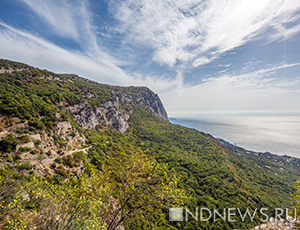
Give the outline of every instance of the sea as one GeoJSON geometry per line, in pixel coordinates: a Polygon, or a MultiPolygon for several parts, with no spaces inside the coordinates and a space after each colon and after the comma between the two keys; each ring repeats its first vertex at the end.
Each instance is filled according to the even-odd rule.
{"type": "Polygon", "coordinates": [[[194,118],[169,118],[172,123],[195,129],[210,134],[216,138],[220,138],[231,143],[249,150],[259,152],[268,152],[280,155],[287,155],[300,158],[300,116],[199,116],[194,118]]]}

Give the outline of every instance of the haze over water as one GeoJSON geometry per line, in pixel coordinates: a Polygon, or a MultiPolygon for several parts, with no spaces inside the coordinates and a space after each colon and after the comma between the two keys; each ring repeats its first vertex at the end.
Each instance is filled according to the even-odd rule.
{"type": "Polygon", "coordinates": [[[259,152],[269,152],[280,155],[288,155],[300,158],[300,116],[215,116],[213,117],[205,116],[194,118],[181,118],[171,119],[172,123],[181,125],[199,130],[212,135],[217,138],[221,138],[246,149],[259,152]]]}

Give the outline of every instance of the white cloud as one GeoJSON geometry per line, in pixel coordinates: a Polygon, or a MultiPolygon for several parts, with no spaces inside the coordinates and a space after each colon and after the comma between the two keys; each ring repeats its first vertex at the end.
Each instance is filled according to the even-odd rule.
{"type": "Polygon", "coordinates": [[[34,12],[41,18],[43,19],[46,25],[50,26],[55,34],[59,36],[73,40],[78,43],[85,52],[85,54],[93,58],[103,57],[107,55],[107,53],[103,52],[103,48],[99,47],[98,42],[96,28],[94,23],[92,19],[93,15],[89,9],[89,5],[87,0],[42,0],[44,1],[36,0],[21,0],[34,12]]]}
{"type": "Polygon", "coordinates": [[[42,18],[48,23],[50,24],[54,31],[60,35],[77,40],[79,39],[80,34],[76,25],[75,22],[77,22],[75,14],[79,14],[78,17],[79,18],[83,16],[86,18],[86,16],[82,14],[82,12],[79,7],[75,7],[66,0],[39,1],[37,0],[21,0],[25,3],[37,14],[42,18]]]}
{"type": "Polygon", "coordinates": [[[214,77],[208,78],[203,80],[203,82],[211,82],[220,84],[224,88],[230,88],[233,90],[239,89],[248,90],[272,87],[276,86],[279,87],[280,85],[285,86],[291,86],[298,82],[298,80],[290,80],[292,79],[284,80],[286,79],[279,80],[275,77],[276,75],[276,71],[282,69],[300,66],[300,63],[294,63],[290,64],[285,64],[274,66],[264,69],[260,69],[252,72],[248,70],[247,73],[236,75],[230,74],[222,75],[218,77],[214,77]]]}
{"type": "Polygon", "coordinates": [[[175,65],[177,61],[190,62],[195,66],[204,65],[214,60],[222,54],[226,52],[234,49],[261,35],[268,30],[268,34],[267,38],[271,41],[277,40],[282,38],[287,39],[300,32],[300,27],[295,23],[298,19],[296,14],[300,9],[300,1],[296,0],[243,0],[239,1],[223,0],[211,0],[207,1],[199,0],[125,0],[111,0],[111,11],[120,24],[118,28],[119,32],[125,34],[129,43],[141,43],[153,48],[153,59],[158,62],[167,64],[171,66],[175,65]],[[287,29],[286,24],[295,22],[291,24],[287,29]]]}
{"type": "Polygon", "coordinates": [[[106,55],[101,59],[93,59],[81,53],[70,52],[51,43],[26,32],[21,31],[0,22],[0,26],[4,28],[0,30],[0,43],[1,57],[8,59],[25,62],[25,63],[61,73],[74,73],[100,82],[114,84],[127,84],[123,81],[130,77],[121,69],[115,65],[115,59],[108,56],[110,55],[106,55]]]}
{"type": "MultiPolygon", "coordinates": [[[[284,64],[239,75],[231,75],[227,74],[219,77],[210,78],[206,79],[200,84],[189,87],[182,85],[176,90],[181,92],[180,96],[175,96],[166,100],[168,107],[169,114],[172,116],[187,116],[207,111],[211,111],[213,113],[231,111],[263,111],[270,110],[274,111],[287,110],[294,110],[299,108],[300,93],[299,90],[300,84],[300,78],[288,79],[279,79],[272,76],[278,70],[299,66],[300,66],[300,63],[294,63],[292,64],[284,64]]],[[[176,95],[176,91],[173,91],[174,95],[176,95]]]]}

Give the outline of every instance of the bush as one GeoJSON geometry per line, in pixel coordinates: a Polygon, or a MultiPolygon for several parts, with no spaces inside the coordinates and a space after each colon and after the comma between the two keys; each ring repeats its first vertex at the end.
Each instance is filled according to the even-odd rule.
{"type": "Polygon", "coordinates": [[[56,164],[55,162],[51,164],[51,168],[54,169],[55,169],[57,165],[56,164]]]}
{"type": "Polygon", "coordinates": [[[25,163],[20,165],[19,168],[19,169],[24,170],[31,170],[32,168],[32,166],[31,162],[27,162],[25,163]]]}
{"type": "Polygon", "coordinates": [[[63,164],[66,166],[68,166],[72,168],[73,166],[74,168],[74,162],[75,164],[74,159],[71,155],[66,155],[68,156],[64,156],[62,159],[63,164]]]}
{"type": "Polygon", "coordinates": [[[37,153],[37,151],[36,150],[32,150],[31,149],[30,154],[36,155],[37,153]]]}
{"type": "Polygon", "coordinates": [[[7,136],[3,138],[0,142],[0,149],[2,152],[6,152],[9,153],[13,151],[15,151],[16,147],[16,146],[18,143],[17,141],[12,134],[8,134],[7,136]]]}
{"type": "Polygon", "coordinates": [[[32,150],[31,149],[30,147],[20,147],[18,151],[24,153],[24,152],[28,152],[32,150]]]}
{"type": "Polygon", "coordinates": [[[66,147],[67,145],[60,136],[56,135],[54,135],[52,136],[54,141],[55,145],[57,145],[61,147],[66,147]]]}
{"type": "Polygon", "coordinates": [[[33,140],[34,143],[37,148],[41,143],[41,140],[35,140],[37,139],[33,140]]]}
{"type": "Polygon", "coordinates": [[[8,154],[7,161],[7,162],[12,163],[13,163],[13,158],[9,155],[8,154]]]}
{"type": "Polygon", "coordinates": [[[73,155],[75,162],[78,163],[81,161],[84,163],[86,163],[87,159],[87,155],[82,151],[78,152],[74,152],[73,155]]]}
{"type": "Polygon", "coordinates": [[[57,154],[61,156],[62,155],[65,153],[61,150],[58,150],[57,154]]]}
{"type": "Polygon", "coordinates": [[[68,177],[68,173],[64,167],[60,165],[59,167],[55,169],[55,172],[60,175],[66,178],[68,177]]]}
{"type": "Polygon", "coordinates": [[[70,134],[70,136],[74,138],[76,135],[76,134],[73,130],[70,134]]]}
{"type": "Polygon", "coordinates": [[[60,163],[62,163],[62,158],[61,157],[57,157],[55,160],[55,162],[60,163]]]}
{"type": "Polygon", "coordinates": [[[22,159],[20,155],[18,154],[14,156],[14,160],[15,162],[22,159]]]}
{"type": "Polygon", "coordinates": [[[19,141],[19,143],[26,143],[30,141],[29,136],[27,135],[22,135],[17,138],[19,141]]]}

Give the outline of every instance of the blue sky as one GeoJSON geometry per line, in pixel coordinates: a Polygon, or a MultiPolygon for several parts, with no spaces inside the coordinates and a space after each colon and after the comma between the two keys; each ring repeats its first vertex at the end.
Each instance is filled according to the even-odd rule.
{"type": "Polygon", "coordinates": [[[196,116],[200,114],[265,114],[272,115],[300,113],[300,0],[294,0],[160,0],[0,0],[0,57],[26,63],[44,69],[61,73],[73,73],[103,83],[122,85],[146,85],[160,96],[170,116],[196,116]]]}

